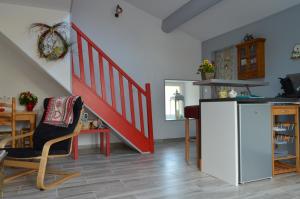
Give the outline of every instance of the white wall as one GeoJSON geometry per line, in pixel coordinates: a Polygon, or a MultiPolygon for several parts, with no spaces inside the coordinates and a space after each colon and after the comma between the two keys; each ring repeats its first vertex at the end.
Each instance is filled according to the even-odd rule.
{"type": "Polygon", "coordinates": [[[200,87],[196,86],[194,86],[192,81],[188,81],[186,82],[185,83],[185,104],[186,106],[195,105],[199,103],[200,95],[200,87]]]}
{"type": "Polygon", "coordinates": [[[63,59],[58,61],[50,62],[39,58],[37,50],[37,32],[30,32],[30,25],[37,22],[44,23],[51,25],[60,22],[65,21],[69,21],[70,13],[65,11],[61,11],[23,6],[0,3],[0,32],[4,35],[14,43],[26,54],[33,60],[43,69],[64,87],[68,90],[71,90],[70,63],[70,58],[69,54],[63,59]]]}
{"type": "Polygon", "coordinates": [[[71,12],[72,20],[76,24],[91,38],[114,60],[130,75],[139,83],[143,84],[147,82],[151,83],[152,91],[154,133],[155,139],[174,138],[184,136],[184,126],[182,121],[165,121],[164,116],[164,79],[195,79],[200,78],[196,73],[196,69],[201,60],[201,42],[180,31],[176,31],[170,34],[166,34],[161,31],[161,20],[150,15],[122,1],[119,2],[125,11],[119,19],[115,18],[113,14],[114,8],[113,1],[109,0],[74,0],[71,12]]]}
{"type": "MultiPolygon", "coordinates": [[[[66,95],[67,91],[52,79],[47,73],[43,71],[32,61],[17,47],[13,44],[6,38],[0,34],[0,89],[1,91],[0,96],[11,96],[18,97],[21,91],[30,91],[37,95],[39,101],[35,109],[39,114],[40,119],[43,112],[43,101],[46,97],[66,95]]],[[[20,110],[24,110],[25,106],[20,106],[18,102],[17,109],[20,110]]]]}

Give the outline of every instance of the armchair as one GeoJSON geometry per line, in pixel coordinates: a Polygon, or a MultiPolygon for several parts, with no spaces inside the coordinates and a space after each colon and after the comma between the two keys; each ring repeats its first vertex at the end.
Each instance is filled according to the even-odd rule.
{"type": "Polygon", "coordinates": [[[16,178],[37,172],[37,177],[36,186],[41,190],[46,190],[54,188],[69,179],[80,175],[80,172],[75,172],[69,173],[62,171],[55,170],[47,168],[48,158],[54,158],[65,157],[71,155],[72,143],[73,137],[79,134],[81,127],[81,122],[80,118],[82,113],[82,109],[83,103],[80,97],[77,98],[73,107],[73,123],[69,124],[68,127],[59,127],[43,123],[46,113],[47,107],[49,102],[49,98],[45,99],[44,104],[44,109],[45,109],[42,120],[34,132],[30,132],[22,135],[16,136],[14,138],[10,137],[3,139],[0,143],[0,148],[7,150],[7,157],[4,163],[4,167],[21,168],[26,169],[22,171],[6,177],[5,176],[4,183],[7,183],[16,178]],[[29,148],[5,148],[6,144],[14,140],[22,139],[29,136],[33,136],[33,147],[29,148]],[[52,174],[61,176],[62,177],[46,185],[44,181],[46,174],[52,174]]]}

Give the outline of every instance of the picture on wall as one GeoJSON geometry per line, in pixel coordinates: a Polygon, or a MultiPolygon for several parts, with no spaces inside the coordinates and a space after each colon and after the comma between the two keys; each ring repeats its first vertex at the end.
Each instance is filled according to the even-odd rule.
{"type": "Polygon", "coordinates": [[[292,59],[300,59],[300,44],[296,44],[292,52],[291,60],[292,59]]]}

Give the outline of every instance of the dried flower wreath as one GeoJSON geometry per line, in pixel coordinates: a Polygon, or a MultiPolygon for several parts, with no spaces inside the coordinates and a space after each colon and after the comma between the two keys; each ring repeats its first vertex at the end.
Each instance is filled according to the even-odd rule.
{"type": "Polygon", "coordinates": [[[38,52],[41,58],[44,58],[49,61],[57,60],[65,57],[68,52],[71,45],[68,39],[67,33],[69,29],[69,25],[65,22],[61,22],[51,26],[41,23],[34,23],[31,25],[31,29],[36,29],[37,27],[40,34],[38,38],[38,52]]]}

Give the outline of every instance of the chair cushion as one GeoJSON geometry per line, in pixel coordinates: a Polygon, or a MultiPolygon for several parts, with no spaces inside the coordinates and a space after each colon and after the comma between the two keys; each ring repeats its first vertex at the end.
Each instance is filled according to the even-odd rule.
{"type": "Polygon", "coordinates": [[[190,118],[199,119],[200,117],[200,107],[199,105],[196,105],[192,106],[188,106],[184,107],[184,117],[186,118],[190,118]]]}
{"type": "MultiPolygon", "coordinates": [[[[8,152],[7,157],[16,158],[32,158],[41,156],[42,152],[43,151],[39,151],[32,149],[34,148],[7,148],[3,149],[0,149],[0,150],[4,150],[8,152]]],[[[62,155],[67,154],[66,151],[60,150],[51,150],[49,154],[50,155],[62,155]]]]}
{"type": "MultiPolygon", "coordinates": [[[[75,101],[75,103],[73,109],[74,118],[73,119],[73,123],[68,125],[68,127],[60,127],[47,124],[43,123],[45,115],[45,110],[42,119],[35,131],[33,137],[33,150],[37,151],[41,151],[42,150],[45,143],[50,140],[70,134],[74,131],[80,118],[80,115],[83,103],[80,97],[75,101]]],[[[64,151],[68,153],[69,152],[71,143],[71,139],[63,141],[62,141],[51,146],[50,151],[64,151]]],[[[48,98],[44,100],[44,108],[46,111],[49,100],[49,98],[48,98]]]]}

